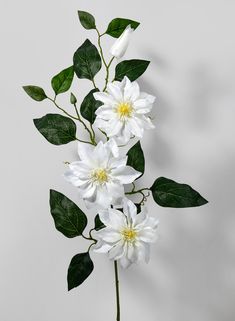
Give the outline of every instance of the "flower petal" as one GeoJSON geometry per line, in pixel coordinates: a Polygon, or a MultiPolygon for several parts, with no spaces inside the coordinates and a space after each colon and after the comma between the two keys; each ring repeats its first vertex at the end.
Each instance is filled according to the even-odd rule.
{"type": "Polygon", "coordinates": [[[124,167],[120,167],[113,170],[112,170],[110,175],[114,178],[118,180],[121,184],[127,184],[131,183],[142,174],[131,167],[130,166],[126,166],[124,167]]]}
{"type": "Polygon", "coordinates": [[[124,213],[131,222],[132,223],[135,219],[137,215],[137,209],[134,203],[130,200],[126,198],[123,201],[123,211],[124,213]]]}
{"type": "Polygon", "coordinates": [[[120,87],[118,82],[114,82],[116,83],[109,83],[107,86],[107,90],[109,94],[113,97],[116,102],[119,102],[123,100],[123,95],[120,87]]]}
{"type": "Polygon", "coordinates": [[[108,94],[104,92],[95,92],[97,93],[93,93],[94,98],[99,101],[100,101],[107,105],[113,106],[115,103],[112,97],[113,96],[111,96],[108,94]]]}
{"type": "Polygon", "coordinates": [[[124,252],[124,248],[123,244],[124,246],[123,240],[120,240],[118,243],[111,248],[108,254],[109,258],[109,259],[113,260],[117,260],[121,258],[123,256],[124,252]]]}

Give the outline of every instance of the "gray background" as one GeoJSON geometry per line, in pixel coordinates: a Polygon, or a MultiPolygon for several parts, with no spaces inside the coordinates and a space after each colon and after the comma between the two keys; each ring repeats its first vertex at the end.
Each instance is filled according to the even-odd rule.
{"type": "MultiPolygon", "coordinates": [[[[160,219],[159,233],[160,241],[152,247],[152,261],[147,265],[134,266],[128,270],[120,272],[122,309],[122,320],[175,321],[233,321],[235,313],[234,301],[235,289],[234,257],[235,239],[235,207],[234,203],[235,175],[234,127],[235,111],[235,48],[234,27],[235,2],[227,0],[181,0],[135,1],[131,0],[69,1],[28,1],[1,1],[0,9],[1,55],[0,65],[1,93],[1,210],[0,239],[1,252],[0,275],[0,321],[62,321],[115,320],[115,303],[113,266],[103,255],[92,254],[96,269],[83,286],[68,293],[66,289],[66,279],[67,267],[72,256],[86,249],[87,243],[77,238],[68,240],[55,230],[48,206],[48,188],[57,189],[84,206],[78,199],[76,190],[62,179],[62,175],[65,170],[64,160],[76,160],[76,144],[57,147],[46,142],[33,126],[32,119],[57,110],[48,102],[37,103],[29,99],[21,89],[21,85],[32,84],[41,86],[52,95],[49,78],[70,65],[73,53],[88,36],[95,43],[95,32],[83,30],[78,21],[76,10],[80,8],[92,12],[96,17],[98,25],[103,32],[111,19],[119,16],[139,20],[141,25],[135,33],[125,58],[141,58],[151,60],[151,65],[140,81],[141,87],[148,92],[157,96],[154,112],[156,130],[147,132],[142,143],[146,156],[147,168],[141,186],[150,185],[155,177],[165,176],[191,185],[211,202],[206,206],[193,209],[166,209],[158,207],[149,199],[149,212],[160,219]]],[[[80,101],[92,86],[85,80],[75,82],[73,88],[80,101]]],[[[69,108],[68,95],[59,100],[69,108]]],[[[113,38],[107,37],[106,50],[113,42],[113,38]]]]}

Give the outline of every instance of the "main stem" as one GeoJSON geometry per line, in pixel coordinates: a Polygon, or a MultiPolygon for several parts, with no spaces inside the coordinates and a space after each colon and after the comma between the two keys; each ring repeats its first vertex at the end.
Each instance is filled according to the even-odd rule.
{"type": "Polygon", "coordinates": [[[115,277],[116,294],[116,298],[117,312],[116,321],[120,321],[120,302],[119,291],[119,287],[118,270],[118,266],[117,261],[114,261],[115,277]]]}

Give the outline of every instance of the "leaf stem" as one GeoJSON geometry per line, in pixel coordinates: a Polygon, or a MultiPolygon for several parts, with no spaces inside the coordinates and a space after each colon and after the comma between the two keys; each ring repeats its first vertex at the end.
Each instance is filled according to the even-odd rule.
{"type": "Polygon", "coordinates": [[[120,303],[119,286],[118,270],[118,266],[117,261],[114,261],[115,278],[115,282],[116,294],[116,300],[117,310],[116,321],[120,321],[120,303]]]}

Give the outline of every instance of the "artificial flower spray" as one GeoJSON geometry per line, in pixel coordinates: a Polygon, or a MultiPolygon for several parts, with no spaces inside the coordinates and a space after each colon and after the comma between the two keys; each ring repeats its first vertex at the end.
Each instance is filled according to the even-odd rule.
{"type": "Polygon", "coordinates": [[[140,141],[144,134],[145,130],[153,129],[154,125],[149,114],[154,105],[155,97],[151,94],[143,92],[136,81],[146,70],[150,62],[142,59],[120,60],[125,54],[132,35],[140,24],[139,22],[123,18],[115,18],[108,25],[106,31],[102,32],[98,29],[94,16],[87,12],[78,11],[78,15],[81,25],[86,29],[97,34],[97,44],[92,43],[88,38],[77,49],[73,56],[73,63],[52,78],[51,85],[54,92],[51,98],[41,87],[30,85],[23,87],[26,93],[34,100],[40,102],[45,100],[50,102],[56,109],[58,113],[47,114],[38,119],[34,119],[35,126],[41,135],[51,144],[58,145],[73,143],[77,149],[78,158],[67,163],[68,168],[64,173],[64,179],[71,184],[72,188],[76,188],[78,196],[77,200],[85,203],[87,210],[85,214],[76,203],[58,191],[50,190],[50,211],[54,221],[56,229],[68,238],[79,237],[85,238],[88,243],[86,252],[76,254],[72,259],[68,268],[67,276],[68,290],[78,287],[86,280],[93,271],[94,265],[90,252],[105,253],[114,265],[116,304],[116,320],[121,321],[120,298],[118,271],[119,266],[124,269],[141,261],[149,262],[150,256],[150,246],[157,238],[158,219],[148,214],[146,203],[150,194],[159,206],[179,208],[192,207],[204,205],[208,202],[196,191],[188,185],[163,177],[156,178],[150,186],[137,189],[135,183],[145,172],[145,157],[140,141]],[[91,82],[89,92],[78,106],[76,94],[71,92],[67,102],[74,107],[74,112],[58,103],[57,96],[68,92],[75,77],[80,81],[85,78],[91,82]],[[107,55],[104,54],[102,44],[106,36],[116,38],[107,55]],[[105,73],[104,84],[97,84],[96,76],[103,66],[105,73]],[[84,140],[77,136],[77,126],[80,126],[79,131],[83,128],[88,137],[84,140]],[[88,220],[92,220],[94,224],[93,228],[85,235],[88,220]],[[139,202],[133,203],[131,199],[132,195],[139,195],[139,202]],[[92,208],[97,213],[94,219],[88,210],[92,208]],[[114,77],[110,79],[110,69],[115,66],[114,77]],[[127,154],[123,152],[123,146],[129,146],[127,154]]]}

